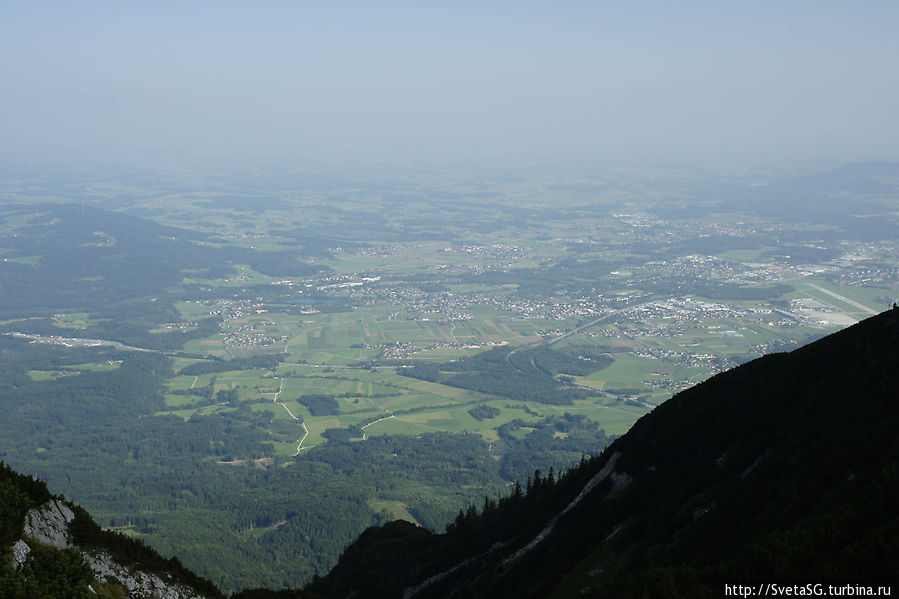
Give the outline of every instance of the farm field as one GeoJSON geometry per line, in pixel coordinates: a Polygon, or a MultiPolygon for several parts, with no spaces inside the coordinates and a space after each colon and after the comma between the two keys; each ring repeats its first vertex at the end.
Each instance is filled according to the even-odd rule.
{"type": "MultiPolygon", "coordinates": [[[[268,354],[281,354],[278,367],[193,376],[177,375],[167,381],[166,405],[179,417],[233,411],[246,404],[254,411],[271,409],[275,395],[305,425],[303,450],[328,443],[329,429],[359,428],[362,438],[388,434],[419,434],[428,431],[477,434],[489,441],[495,439],[497,428],[514,419],[535,422],[551,414],[581,413],[611,434],[621,434],[640,416],[675,393],[719,371],[767,351],[801,342],[862,316],[878,296],[878,290],[847,289],[818,278],[794,278],[780,301],[797,303],[797,298],[812,297],[821,302],[816,308],[830,311],[833,321],[775,322],[762,302],[745,300],[718,304],[697,297],[673,314],[659,295],[644,296],[634,310],[618,306],[623,315],[590,326],[610,308],[595,303],[590,311],[569,302],[524,300],[506,283],[451,283],[440,288],[423,290],[393,278],[437,266],[448,269],[472,264],[472,252],[448,251],[444,243],[392,247],[387,255],[368,256],[337,250],[327,262],[333,274],[322,282],[303,283],[298,315],[289,304],[247,300],[224,302],[185,301],[175,305],[185,320],[202,318],[216,312],[224,316],[220,332],[186,343],[183,353],[225,360],[268,354]],[[613,359],[611,365],[590,374],[573,376],[573,384],[596,392],[593,397],[565,407],[526,402],[530,413],[503,407],[509,400],[467,389],[402,376],[402,370],[417,363],[443,364],[498,347],[512,350],[542,346],[559,347],[595,347],[613,359]],[[336,398],[338,407],[331,416],[315,416],[298,401],[309,394],[336,398]],[[350,302],[348,309],[334,310],[309,294],[317,288],[350,302]],[[479,421],[467,412],[476,405],[496,407],[500,415],[479,421]],[[683,319],[684,309],[710,311],[708,317],[683,319]],[[235,393],[228,406],[214,400],[222,391],[235,393]],[[656,305],[666,305],[667,314],[644,315],[656,305]]],[[[238,267],[240,282],[248,285],[278,282],[247,267],[238,267]]],[[[271,432],[278,455],[296,451],[295,439],[286,440],[271,432]]],[[[757,258],[756,252],[723,253],[729,259],[757,258]]],[[[204,280],[207,285],[232,288],[235,280],[204,280]]],[[[551,246],[541,245],[543,260],[558,256],[551,246]]],[[[271,426],[289,417],[286,409],[278,408],[271,426]]],[[[176,371],[197,361],[176,357],[176,371]]],[[[516,268],[533,268],[539,261],[521,261],[516,268]]],[[[487,256],[474,262],[488,266],[493,258],[487,256]]]]}

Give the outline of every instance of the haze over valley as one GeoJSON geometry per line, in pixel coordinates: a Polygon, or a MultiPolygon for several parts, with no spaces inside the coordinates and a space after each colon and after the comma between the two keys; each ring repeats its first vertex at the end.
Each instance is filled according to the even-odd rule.
{"type": "MultiPolygon", "coordinates": [[[[665,403],[679,393],[763,356],[795,350],[892,308],[899,299],[899,126],[895,117],[896,8],[890,3],[755,5],[752,11],[687,3],[680,12],[653,2],[627,9],[565,2],[563,8],[461,5],[451,11],[388,2],[380,11],[351,2],[341,10],[280,3],[137,7],[92,1],[81,7],[0,7],[0,140],[0,460],[86,508],[100,526],[142,542],[210,581],[203,589],[300,588],[339,597],[373,539],[426,538],[399,524],[354,540],[369,527],[399,520],[447,537],[453,558],[466,559],[454,542],[478,547],[490,535],[458,532],[499,508],[511,510],[542,479],[547,504],[560,508],[611,458],[601,453],[646,415],[659,428],[665,403]],[[326,579],[348,545],[357,549],[326,579]]],[[[48,492],[8,474],[31,494],[15,508],[36,507],[48,492]]]]}

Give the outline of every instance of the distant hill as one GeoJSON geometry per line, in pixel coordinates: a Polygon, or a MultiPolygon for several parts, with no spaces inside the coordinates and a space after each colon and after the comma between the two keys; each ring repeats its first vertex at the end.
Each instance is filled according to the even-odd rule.
{"type": "Polygon", "coordinates": [[[776,185],[780,188],[808,196],[822,196],[847,192],[865,194],[899,194],[899,162],[877,161],[867,161],[848,164],[807,175],[792,178],[776,185]]]}
{"type": "Polygon", "coordinates": [[[808,222],[825,223],[843,230],[846,234],[858,239],[874,239],[893,236],[898,222],[888,206],[899,198],[899,162],[858,162],[801,176],[773,182],[769,185],[740,190],[731,190],[724,199],[734,199],[737,205],[751,212],[795,222],[808,222]],[[881,218],[870,218],[876,214],[881,218]]]}
{"type": "Polygon", "coordinates": [[[332,572],[307,589],[327,597],[722,597],[725,584],[803,584],[872,585],[896,583],[899,554],[899,310],[893,309],[787,354],[769,354],[680,393],[648,415],[600,455],[563,476],[538,472],[522,492],[460,515],[445,535],[436,535],[402,521],[366,530],[346,551],[332,572]]]}
{"type": "Polygon", "coordinates": [[[274,276],[308,276],[323,269],[301,262],[298,251],[259,251],[233,246],[220,247],[222,240],[205,233],[158,224],[152,220],[90,207],[85,208],[74,204],[42,204],[32,205],[0,204],[0,254],[0,284],[5,292],[0,295],[0,319],[48,314],[65,309],[89,309],[163,295],[172,288],[181,284],[184,277],[220,278],[234,272],[233,264],[246,264],[259,271],[274,276]]]}

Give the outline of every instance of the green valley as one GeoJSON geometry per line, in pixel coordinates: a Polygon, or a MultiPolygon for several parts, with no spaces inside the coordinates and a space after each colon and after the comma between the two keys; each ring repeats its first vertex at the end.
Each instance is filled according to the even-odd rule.
{"type": "Polygon", "coordinates": [[[230,192],[191,191],[175,180],[135,181],[125,194],[118,185],[67,187],[63,203],[34,197],[28,182],[11,182],[0,210],[0,407],[6,416],[0,437],[0,460],[41,479],[89,509],[102,525],[145,541],[228,591],[251,586],[299,586],[332,567],[345,545],[367,526],[401,517],[439,533],[466,507],[505,495],[537,469],[560,471],[595,453],[676,393],[752,358],[796,347],[868,316],[899,297],[896,241],[872,222],[851,217],[860,206],[895,221],[889,193],[873,201],[859,194],[845,203],[843,219],[809,210],[807,220],[785,221],[777,205],[741,204],[742,187],[729,203],[697,190],[666,203],[664,182],[624,177],[612,186],[557,186],[551,172],[532,171],[496,181],[446,173],[440,180],[407,173],[361,181],[336,177],[325,185],[303,174],[257,182],[252,192],[224,175],[219,185],[230,192]],[[260,194],[277,200],[252,204],[260,194]]]}

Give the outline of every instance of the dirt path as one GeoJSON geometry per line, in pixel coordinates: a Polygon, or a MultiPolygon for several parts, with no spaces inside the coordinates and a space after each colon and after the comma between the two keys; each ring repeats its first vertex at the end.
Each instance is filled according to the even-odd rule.
{"type": "Polygon", "coordinates": [[[305,432],[302,438],[300,439],[295,452],[291,457],[296,457],[303,449],[307,449],[314,446],[303,447],[303,443],[304,443],[309,434],[309,430],[306,426],[305,422],[301,422],[301,426],[303,427],[305,432]]]}
{"type": "MultiPolygon", "coordinates": [[[[283,390],[284,386],[284,379],[280,377],[280,385],[278,390],[274,395],[273,402],[283,407],[291,418],[295,420],[301,420],[292,413],[288,406],[278,400],[279,396],[283,390]]],[[[304,430],[304,435],[300,438],[295,453],[291,455],[293,457],[297,456],[303,449],[308,449],[315,446],[303,446],[304,443],[309,434],[309,430],[304,421],[299,421],[304,430]]]]}
{"type": "Polygon", "coordinates": [[[370,426],[379,422],[390,419],[396,419],[396,416],[392,414],[381,418],[375,421],[369,423],[361,427],[363,434],[362,441],[366,440],[366,436],[365,429],[370,426]]]}

